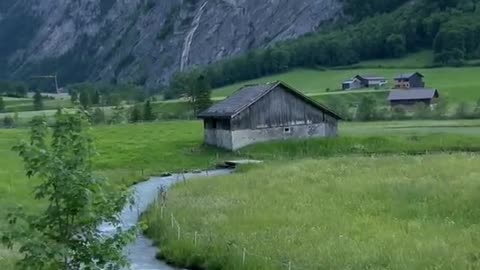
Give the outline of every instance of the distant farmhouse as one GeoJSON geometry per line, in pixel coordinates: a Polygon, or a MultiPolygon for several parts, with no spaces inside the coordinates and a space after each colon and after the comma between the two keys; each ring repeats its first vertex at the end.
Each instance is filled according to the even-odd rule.
{"type": "Polygon", "coordinates": [[[282,82],[276,82],[267,84],[249,85],[240,89],[223,101],[216,104],[200,114],[199,118],[204,120],[204,135],[205,143],[229,150],[236,150],[251,144],[273,140],[295,138],[330,137],[337,136],[337,124],[341,117],[331,110],[307,97],[293,88],[282,82]]]}
{"type": "Polygon", "coordinates": [[[395,82],[395,88],[400,89],[423,88],[424,88],[425,84],[423,80],[424,76],[420,73],[416,72],[413,73],[401,74],[394,78],[395,82]]]}
{"type": "Polygon", "coordinates": [[[342,90],[351,90],[360,89],[362,88],[362,84],[360,80],[356,78],[352,78],[354,79],[344,81],[342,84],[342,90]]]}
{"type": "Polygon", "coordinates": [[[344,81],[342,84],[342,89],[345,90],[351,90],[363,88],[378,87],[385,86],[388,82],[385,77],[384,77],[373,75],[366,76],[362,75],[358,75],[356,76],[350,80],[344,81]]]}
{"type": "Polygon", "coordinates": [[[411,106],[419,103],[423,103],[427,106],[434,104],[440,96],[438,90],[434,89],[416,88],[415,89],[401,90],[397,90],[391,91],[388,100],[392,107],[401,106],[411,106]]]}

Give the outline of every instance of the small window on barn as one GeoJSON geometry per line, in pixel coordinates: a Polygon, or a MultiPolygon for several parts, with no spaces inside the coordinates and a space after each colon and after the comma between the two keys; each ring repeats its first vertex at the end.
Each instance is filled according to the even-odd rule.
{"type": "Polygon", "coordinates": [[[217,127],[217,121],[216,120],[212,120],[212,129],[216,129],[217,127]]]}
{"type": "Polygon", "coordinates": [[[285,128],[284,129],[284,133],[289,134],[292,132],[291,128],[289,127],[285,128]]]}

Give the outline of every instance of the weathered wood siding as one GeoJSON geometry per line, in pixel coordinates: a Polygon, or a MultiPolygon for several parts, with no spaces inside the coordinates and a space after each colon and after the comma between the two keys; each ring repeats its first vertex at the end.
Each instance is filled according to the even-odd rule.
{"type": "Polygon", "coordinates": [[[404,100],[392,101],[390,102],[391,106],[412,106],[417,104],[422,103],[427,106],[435,103],[436,99],[422,99],[420,100],[404,100]]]}
{"type": "Polygon", "coordinates": [[[232,130],[257,129],[268,128],[285,127],[299,125],[326,123],[336,123],[335,119],[314,107],[295,95],[287,91],[280,86],[275,89],[245,110],[233,119],[231,126],[232,130]]]}
{"type": "Polygon", "coordinates": [[[423,81],[423,78],[417,74],[415,74],[415,75],[411,77],[409,81],[410,87],[411,88],[423,88],[425,85],[423,81]]]}

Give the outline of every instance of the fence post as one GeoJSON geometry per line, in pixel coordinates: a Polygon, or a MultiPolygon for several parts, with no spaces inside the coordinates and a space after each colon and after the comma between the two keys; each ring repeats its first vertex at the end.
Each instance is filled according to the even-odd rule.
{"type": "Polygon", "coordinates": [[[197,233],[198,235],[197,231],[195,231],[194,236],[194,245],[196,248],[197,244],[197,233]]]}
{"type": "Polygon", "coordinates": [[[242,265],[245,265],[246,259],[246,248],[243,249],[242,260],[242,265]]]}

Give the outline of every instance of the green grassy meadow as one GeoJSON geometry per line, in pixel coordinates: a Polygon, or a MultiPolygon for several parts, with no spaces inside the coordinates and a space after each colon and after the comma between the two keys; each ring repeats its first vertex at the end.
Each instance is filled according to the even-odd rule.
{"type": "Polygon", "coordinates": [[[271,163],[230,176],[213,178],[177,185],[169,192],[163,220],[160,216],[159,204],[153,207],[145,219],[150,225],[148,234],[162,245],[162,257],[166,257],[172,263],[199,269],[384,269],[400,270],[421,269],[479,269],[478,252],[480,245],[480,198],[477,194],[480,190],[480,156],[469,154],[441,154],[422,156],[357,157],[338,157],[329,159],[303,160],[286,163],[271,163]],[[176,229],[171,227],[170,212],[181,227],[180,241],[176,229]],[[244,249],[246,253],[245,265],[242,265],[244,249]],[[197,238],[195,247],[195,231],[197,238]]]}
{"type": "Polygon", "coordinates": [[[287,73],[270,76],[255,80],[239,83],[218,89],[213,91],[213,96],[220,97],[228,96],[241,87],[246,84],[271,82],[281,80],[309,95],[318,95],[326,92],[326,89],[337,90],[341,87],[341,82],[358,74],[371,75],[369,74],[384,76],[392,83],[395,76],[402,73],[414,71],[418,71],[425,75],[426,87],[436,88],[440,91],[440,95],[453,102],[459,102],[463,101],[470,102],[476,102],[480,97],[480,80],[476,79],[480,71],[480,67],[463,67],[459,68],[368,68],[329,70],[323,71],[303,69],[295,70],[287,73]]]}
{"type": "Polygon", "coordinates": [[[332,91],[339,90],[343,81],[358,75],[377,75],[386,77],[389,81],[389,86],[393,86],[393,78],[399,74],[417,71],[425,75],[426,87],[437,88],[442,96],[455,103],[464,101],[473,103],[480,99],[480,81],[476,78],[480,72],[480,67],[457,67],[431,68],[433,65],[433,53],[430,51],[421,51],[401,58],[364,61],[352,66],[342,67],[335,69],[316,70],[310,69],[299,69],[284,73],[245,82],[238,83],[217,89],[213,90],[213,95],[218,98],[228,96],[241,87],[246,84],[250,84],[270,82],[281,80],[298,89],[308,95],[320,98],[321,95],[339,94],[341,93],[327,93],[327,89],[332,91]]]}
{"type": "MultiPolygon", "coordinates": [[[[33,102],[33,98],[4,98],[5,106],[5,112],[15,112],[34,111],[33,102]]],[[[44,106],[44,110],[55,110],[60,107],[63,108],[67,108],[72,106],[70,100],[62,99],[44,99],[43,102],[44,106]]]]}
{"type": "MultiPolygon", "coordinates": [[[[135,124],[95,126],[90,131],[95,139],[98,152],[95,162],[95,169],[98,174],[105,175],[114,186],[128,186],[152,175],[158,175],[164,172],[174,172],[212,167],[226,159],[237,158],[255,158],[269,160],[281,160],[310,157],[315,158],[353,154],[363,155],[375,152],[386,154],[399,153],[412,154],[445,151],[469,151],[480,152],[480,120],[465,120],[463,121],[414,121],[358,123],[342,123],[340,127],[341,137],[336,139],[303,141],[281,141],[249,147],[236,153],[230,153],[220,150],[203,146],[203,124],[199,121],[176,121],[145,124],[135,124]]],[[[4,217],[9,209],[22,204],[27,210],[34,211],[40,209],[43,205],[32,200],[32,189],[39,180],[26,178],[22,162],[11,149],[20,139],[28,139],[28,129],[0,129],[0,194],[0,216],[4,217]]],[[[13,269],[15,254],[0,247],[0,269],[13,269]]],[[[0,217],[0,231],[5,224],[5,219],[0,217]]]]}

